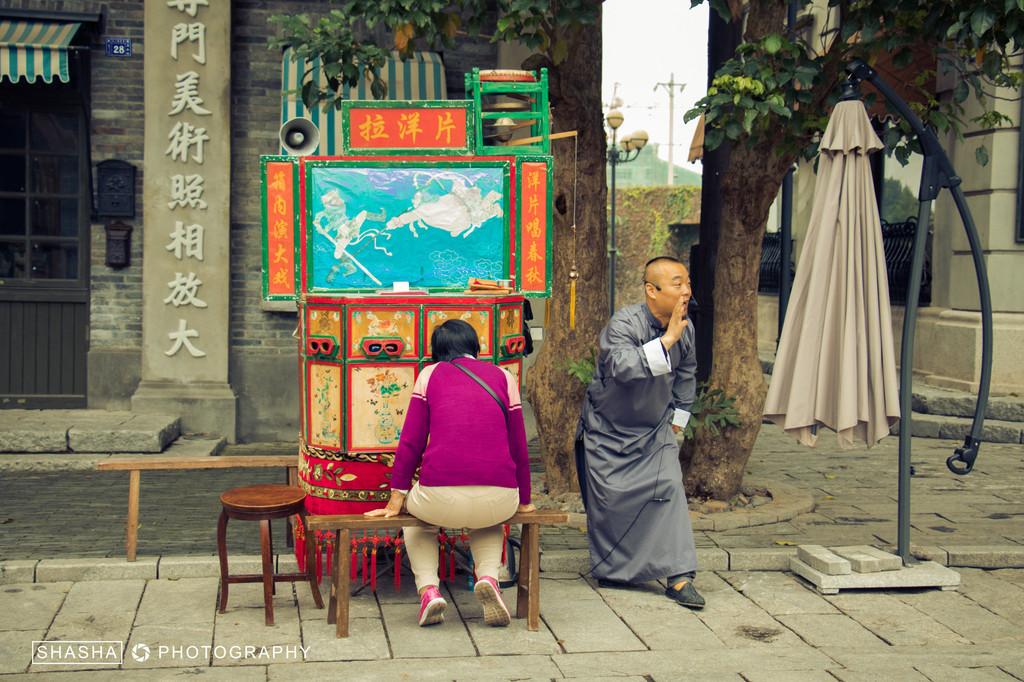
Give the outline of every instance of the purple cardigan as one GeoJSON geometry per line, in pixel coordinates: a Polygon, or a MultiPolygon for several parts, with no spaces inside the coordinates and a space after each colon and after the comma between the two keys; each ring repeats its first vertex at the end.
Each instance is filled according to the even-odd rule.
{"type": "Polygon", "coordinates": [[[466,357],[454,360],[486,382],[509,407],[507,423],[499,405],[480,385],[462,371],[445,363],[426,366],[417,378],[396,453],[392,477],[392,489],[409,490],[416,467],[421,466],[419,484],[429,487],[484,485],[518,489],[520,504],[528,504],[531,496],[530,475],[523,416],[517,382],[507,371],[487,362],[466,357]]]}

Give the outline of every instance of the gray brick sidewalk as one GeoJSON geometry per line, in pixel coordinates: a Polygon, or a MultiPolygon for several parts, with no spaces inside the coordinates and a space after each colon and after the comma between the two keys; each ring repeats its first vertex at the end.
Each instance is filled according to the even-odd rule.
{"type": "MultiPolygon", "coordinates": [[[[748,466],[748,481],[810,496],[816,509],[773,523],[753,526],[737,517],[717,530],[696,531],[702,565],[696,584],[709,601],[704,611],[692,612],[667,600],[657,582],[626,589],[601,589],[579,573],[587,569],[586,535],[576,527],[542,534],[541,628],[529,633],[518,619],[505,631],[483,626],[480,608],[461,578],[445,588],[448,622],[432,629],[416,627],[416,597],[406,569],[401,593],[395,593],[390,573],[382,574],[376,593],[356,586],[352,604],[351,638],[338,641],[303,583],[279,585],[275,603],[276,627],[264,628],[260,585],[232,585],[227,614],[216,614],[218,584],[214,537],[219,493],[236,485],[280,480],[281,472],[270,470],[143,472],[138,563],[125,563],[123,525],[127,499],[127,473],[85,471],[5,472],[0,480],[0,642],[0,679],[168,679],[185,675],[212,679],[503,680],[541,679],[714,680],[1024,680],[1024,504],[1024,446],[984,444],[974,473],[956,478],[943,465],[956,442],[915,439],[911,540],[941,561],[957,567],[963,583],[955,590],[850,590],[826,597],[785,569],[796,544],[893,544],[896,531],[896,439],[869,450],[839,451],[828,433],[816,452],[805,449],[773,426],[765,425],[748,466]],[[123,648],[123,663],[58,665],[33,658],[35,640],[108,640],[123,648]]],[[[233,525],[228,547],[234,557],[258,553],[254,523],[233,525]]],[[[277,530],[281,561],[291,563],[277,530]]]]}
{"type": "MultiPolygon", "coordinates": [[[[823,434],[818,450],[807,449],[773,425],[764,425],[747,467],[747,482],[794,489],[812,497],[815,509],[780,522],[750,526],[740,518],[743,512],[726,512],[718,521],[735,514],[738,521],[725,530],[697,530],[696,539],[707,568],[785,569],[796,544],[895,546],[896,540],[897,490],[897,440],[893,436],[869,451],[862,446],[842,452],[831,433],[823,434]]],[[[912,481],[912,543],[940,563],[981,567],[1024,566],[1024,445],[984,443],[974,471],[963,478],[950,473],[943,463],[959,443],[915,437],[911,451],[916,473],[912,481]]],[[[123,556],[128,477],[125,472],[74,471],[43,472],[5,471],[0,488],[0,560],[123,556]]],[[[240,485],[280,481],[280,471],[255,469],[143,472],[141,486],[139,556],[212,555],[215,551],[215,528],[221,492],[240,485]]],[[[575,562],[585,564],[586,537],[578,527],[546,530],[542,537],[543,547],[550,557],[576,552],[575,562]]],[[[229,535],[230,551],[248,555],[258,553],[258,538],[251,524],[236,524],[229,535]]],[[[535,461],[535,475],[539,478],[539,463],[535,461]]]]}
{"type": "Polygon", "coordinates": [[[0,592],[0,679],[166,680],[201,675],[203,679],[306,680],[611,680],[760,682],[815,680],[1024,680],[1024,571],[964,569],[959,590],[870,591],[821,596],[784,572],[702,572],[696,583],[709,602],[703,611],[690,611],[666,599],[656,582],[629,589],[602,589],[574,574],[549,574],[541,582],[541,630],[529,633],[517,618],[506,630],[485,627],[480,606],[461,581],[442,590],[449,604],[446,623],[426,629],[416,626],[417,599],[408,585],[398,594],[388,582],[374,593],[362,589],[352,598],[351,638],[338,640],[323,611],[315,609],[305,584],[280,585],[275,601],[276,626],[264,627],[259,585],[234,585],[226,614],[216,614],[217,578],[134,579],[7,584],[0,592]],[[62,644],[32,645],[37,641],[84,641],[108,641],[118,659],[92,654],[58,661],[62,644]]]}

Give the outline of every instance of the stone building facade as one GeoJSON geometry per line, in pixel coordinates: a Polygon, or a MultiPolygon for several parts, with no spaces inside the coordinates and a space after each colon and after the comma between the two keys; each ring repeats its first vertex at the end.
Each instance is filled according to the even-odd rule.
{"type": "MultiPolygon", "coordinates": [[[[216,433],[241,442],[296,439],[299,428],[299,389],[295,310],[272,310],[261,301],[260,155],[280,153],[278,134],[281,116],[281,52],[268,49],[268,41],[280,29],[267,21],[271,15],[323,11],[324,3],[281,0],[151,0],[123,2],[92,0],[9,0],[0,11],[0,21],[80,23],[73,48],[68,52],[72,65],[69,83],[4,79],[0,84],[0,101],[24,103],[20,109],[31,113],[33,98],[56,90],[67,93],[65,108],[84,123],[81,200],[94,203],[96,165],[111,158],[135,166],[134,215],[115,218],[132,227],[128,266],[108,266],[107,217],[86,209],[78,227],[86,254],[76,282],[84,293],[86,319],[80,335],[69,331],[65,342],[82,354],[84,383],[71,394],[37,396],[38,388],[13,380],[0,387],[2,407],[84,407],[114,410],[158,411],[182,415],[184,431],[216,433]],[[160,303],[173,290],[146,280],[146,267],[185,271],[187,263],[160,260],[174,223],[158,212],[167,177],[146,177],[163,150],[147,140],[147,120],[167,125],[167,114],[147,99],[147,89],[172,87],[172,83],[150,83],[162,76],[147,71],[146,60],[161,58],[166,68],[168,44],[146,36],[170,36],[176,23],[193,24],[205,20],[221,22],[228,38],[222,63],[189,66],[211,83],[217,78],[228,84],[221,92],[202,92],[204,109],[228,112],[225,153],[209,154],[201,167],[211,201],[204,214],[181,222],[206,220],[205,237],[223,239],[224,250],[193,264],[204,284],[191,292],[195,299],[223,297],[224,303],[192,311],[210,321],[193,340],[197,349],[209,337],[223,334],[222,348],[203,357],[185,358],[181,349],[165,359],[181,309],[160,303]],[[130,43],[131,57],[105,52],[109,38],[130,43]],[[224,192],[215,194],[213,177],[224,178],[224,192]],[[147,226],[146,217],[159,214],[159,223],[147,226]]],[[[450,97],[461,97],[463,73],[474,66],[497,66],[499,48],[482,40],[444,58],[450,97]]],[[[0,276],[0,315],[11,314],[3,305],[23,307],[51,283],[10,277],[25,271],[14,268],[0,276]]],[[[16,375],[25,361],[12,352],[5,359],[7,373],[16,375]]],[[[33,248],[31,226],[25,238],[12,239],[7,249],[33,248]]],[[[11,327],[0,347],[16,346],[18,332],[11,327]]],[[[196,50],[195,40],[180,42],[181,56],[196,50]]],[[[0,189],[0,197],[32,199],[23,187],[17,197],[0,189]]],[[[0,231],[0,243],[7,232],[23,229],[17,226],[0,231]]],[[[210,42],[210,60],[217,46],[210,42]]],[[[200,171],[180,170],[182,176],[200,171]]]]}

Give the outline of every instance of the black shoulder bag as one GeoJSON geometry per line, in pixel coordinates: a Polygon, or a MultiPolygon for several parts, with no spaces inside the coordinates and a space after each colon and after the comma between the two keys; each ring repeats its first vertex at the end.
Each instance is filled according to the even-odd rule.
{"type": "Polygon", "coordinates": [[[505,417],[506,423],[508,422],[508,408],[505,404],[492,388],[470,370],[453,362],[449,362],[454,366],[466,374],[483,387],[492,398],[498,403],[505,417]]]}

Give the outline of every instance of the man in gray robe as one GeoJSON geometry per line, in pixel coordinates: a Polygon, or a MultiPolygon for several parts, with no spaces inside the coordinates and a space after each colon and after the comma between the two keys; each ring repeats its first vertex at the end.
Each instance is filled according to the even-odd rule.
{"type": "Polygon", "coordinates": [[[695,396],[695,333],[685,314],[690,295],[689,276],[684,265],[672,258],[663,257],[650,260],[644,272],[645,301],[618,309],[601,333],[599,356],[592,381],[587,390],[577,434],[578,462],[587,515],[592,571],[602,587],[667,578],[666,596],[690,608],[702,608],[705,602],[692,585],[697,559],[679,461],[676,433],[686,426],[695,396]]]}

